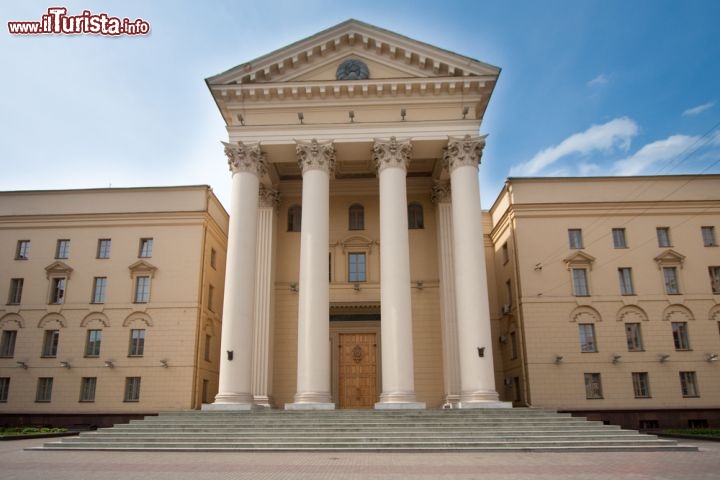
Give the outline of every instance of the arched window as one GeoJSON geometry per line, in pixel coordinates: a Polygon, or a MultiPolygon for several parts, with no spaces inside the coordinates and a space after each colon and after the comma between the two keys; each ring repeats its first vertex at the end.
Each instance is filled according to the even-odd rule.
{"type": "Polygon", "coordinates": [[[295,204],[289,207],[288,211],[287,232],[300,232],[301,228],[302,210],[300,205],[295,204]]]}
{"type": "Polygon", "coordinates": [[[364,230],[364,207],[359,204],[354,204],[349,207],[349,230],[364,230]]]}
{"type": "Polygon", "coordinates": [[[408,225],[409,229],[424,229],[423,213],[423,209],[422,205],[416,202],[408,204],[408,225]]]}

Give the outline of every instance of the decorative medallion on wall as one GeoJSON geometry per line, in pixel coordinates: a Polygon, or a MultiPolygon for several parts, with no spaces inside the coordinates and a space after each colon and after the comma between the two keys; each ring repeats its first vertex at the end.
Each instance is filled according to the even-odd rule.
{"type": "Polygon", "coordinates": [[[363,357],[363,351],[361,345],[357,345],[353,348],[352,352],[352,356],[353,360],[355,363],[359,363],[362,361],[363,357]]]}
{"type": "Polygon", "coordinates": [[[350,59],[341,63],[338,67],[336,73],[336,80],[364,80],[369,78],[369,69],[365,63],[356,59],[350,59]]]}

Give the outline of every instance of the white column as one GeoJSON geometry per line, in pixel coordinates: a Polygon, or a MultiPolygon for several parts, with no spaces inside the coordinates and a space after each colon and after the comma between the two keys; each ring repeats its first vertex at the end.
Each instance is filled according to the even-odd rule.
{"type": "Polygon", "coordinates": [[[455,296],[452,243],[452,216],[451,193],[449,181],[436,182],[432,189],[431,197],[436,209],[440,287],[441,319],[443,354],[443,369],[445,404],[456,406],[460,399],[460,370],[458,352],[457,320],[455,310],[455,296]]]}
{"type": "Polygon", "coordinates": [[[510,407],[509,402],[499,402],[495,388],[491,331],[488,294],[478,176],[478,166],[486,137],[472,137],[468,135],[463,138],[450,138],[444,159],[451,176],[452,198],[454,271],[461,389],[460,400],[462,408],[510,407]]]}
{"type": "Polygon", "coordinates": [[[407,166],[410,160],[412,146],[409,140],[398,142],[393,136],[388,142],[376,139],[373,149],[373,159],[378,169],[380,202],[381,317],[382,391],[379,402],[375,404],[375,409],[416,408],[425,408],[425,403],[415,402],[410,277],[409,246],[406,183],[407,166]]]}
{"type": "Polygon", "coordinates": [[[255,322],[252,373],[253,371],[252,392],[255,404],[267,407],[271,407],[271,396],[270,387],[272,383],[272,349],[271,338],[272,332],[273,308],[274,259],[276,214],[279,201],[279,192],[261,185],[259,195],[259,204],[257,228],[257,257],[255,299],[255,322]]]}
{"type": "Polygon", "coordinates": [[[259,180],[266,172],[266,165],[259,144],[247,145],[240,142],[236,145],[225,143],[225,150],[232,175],[232,192],[229,227],[222,325],[219,390],[214,403],[202,407],[208,410],[249,410],[252,405],[252,370],[256,253],[259,180]]]}
{"type": "Polygon", "coordinates": [[[298,142],[296,150],[303,177],[301,239],[299,286],[298,338],[297,391],[293,402],[284,406],[288,410],[306,409],[334,409],[331,396],[329,320],[329,268],[328,261],[329,235],[329,178],[334,168],[335,158],[333,142],[320,143],[313,139],[310,143],[298,142]]]}

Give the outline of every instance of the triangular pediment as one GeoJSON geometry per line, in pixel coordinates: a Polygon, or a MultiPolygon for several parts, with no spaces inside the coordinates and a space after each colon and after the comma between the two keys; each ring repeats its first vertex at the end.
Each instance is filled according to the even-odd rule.
{"type": "Polygon", "coordinates": [[[158,268],[144,260],[139,260],[128,267],[130,271],[131,276],[136,275],[148,274],[148,275],[152,276],[157,269],[158,268]]]}
{"type": "Polygon", "coordinates": [[[666,265],[682,265],[686,257],[673,249],[668,249],[663,252],[659,255],[653,259],[658,263],[659,266],[666,265]]]}
{"type": "Polygon", "coordinates": [[[55,275],[62,275],[69,276],[74,269],[64,262],[60,261],[56,261],[45,267],[48,277],[55,275]]]}
{"type": "Polygon", "coordinates": [[[366,63],[370,72],[369,79],[386,79],[460,77],[483,77],[496,78],[500,71],[497,67],[355,20],[349,20],[324,31],[207,79],[208,85],[240,85],[301,81],[336,80],[337,67],[345,59],[356,58],[366,63]]]}
{"type": "Polygon", "coordinates": [[[582,251],[579,251],[565,258],[564,261],[568,266],[568,268],[575,266],[591,266],[596,259],[592,256],[582,251]]]}

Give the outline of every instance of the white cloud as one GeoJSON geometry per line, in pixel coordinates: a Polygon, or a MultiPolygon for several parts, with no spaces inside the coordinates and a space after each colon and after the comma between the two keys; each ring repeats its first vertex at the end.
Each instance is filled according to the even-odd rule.
{"type": "Polygon", "coordinates": [[[597,151],[605,152],[618,148],[625,150],[629,148],[632,138],[638,134],[638,126],[634,121],[626,117],[621,117],[601,125],[593,125],[585,131],[571,135],[557,145],[548,148],[539,152],[528,161],[514,166],[510,170],[510,176],[532,176],[558,161],[564,157],[575,154],[586,154],[597,151]]]}
{"type": "Polygon", "coordinates": [[[700,139],[696,136],[678,135],[673,135],[663,140],[659,140],[648,144],[644,146],[634,154],[624,159],[616,161],[613,166],[613,173],[617,175],[636,175],[647,171],[649,167],[659,162],[665,162],[673,159],[679,156],[700,139]]]}
{"type": "Polygon", "coordinates": [[[602,85],[607,84],[609,80],[608,76],[604,74],[599,74],[594,78],[587,82],[587,86],[590,87],[594,87],[602,85]]]}
{"type": "Polygon", "coordinates": [[[682,114],[682,116],[694,116],[699,114],[711,108],[715,105],[715,101],[711,101],[685,110],[682,114]]]}

